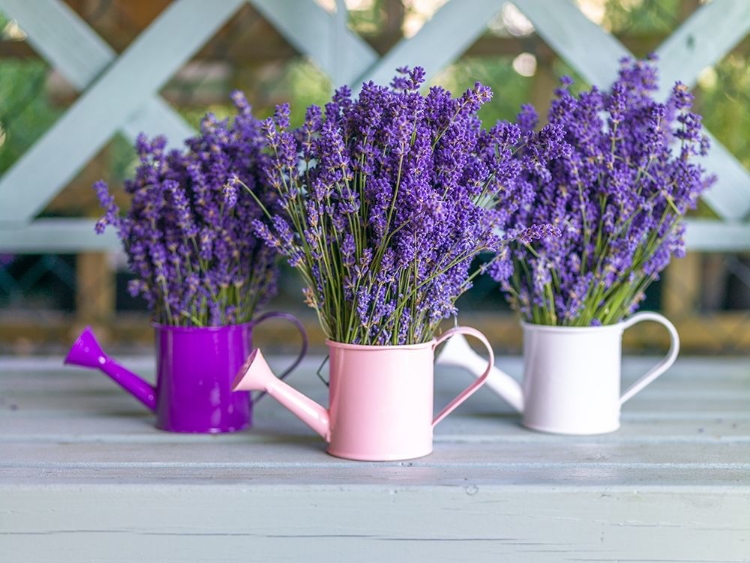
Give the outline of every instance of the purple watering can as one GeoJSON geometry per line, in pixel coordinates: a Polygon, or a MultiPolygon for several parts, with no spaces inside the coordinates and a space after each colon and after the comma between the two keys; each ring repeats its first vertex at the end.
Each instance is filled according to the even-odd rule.
{"type": "Polygon", "coordinates": [[[302,346],[299,356],[284,373],[284,377],[297,367],[307,351],[307,335],[299,320],[287,313],[270,312],[249,323],[219,327],[177,327],[154,324],[156,350],[157,384],[153,386],[125,368],[103,352],[90,327],[86,328],[74,343],[65,360],[65,364],[99,369],[156,414],[156,426],[162,430],[192,433],[220,433],[240,430],[250,425],[252,420],[252,401],[250,393],[232,393],[231,382],[252,350],[252,329],[263,320],[278,318],[290,321],[299,329],[302,339],[302,346]]]}

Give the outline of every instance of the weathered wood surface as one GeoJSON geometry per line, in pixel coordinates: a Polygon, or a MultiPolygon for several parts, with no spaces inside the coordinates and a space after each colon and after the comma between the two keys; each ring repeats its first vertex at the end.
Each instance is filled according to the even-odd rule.
{"type": "MultiPolygon", "coordinates": [[[[625,406],[622,430],[609,436],[560,437],[523,430],[517,416],[487,389],[480,392],[436,428],[435,451],[429,458],[399,463],[354,463],[326,456],[321,439],[268,397],[258,404],[254,430],[226,436],[173,435],[154,430],[151,415],[104,376],[83,370],[60,368],[58,360],[0,360],[0,562],[160,561],[402,561],[550,561],[750,561],[750,359],[681,359],[672,370],[625,406]]],[[[320,359],[310,359],[289,381],[322,402],[327,392],[314,374],[320,359]]],[[[437,406],[444,404],[468,382],[468,376],[454,370],[437,371],[437,406]]],[[[625,362],[625,379],[632,382],[653,360],[636,358],[625,362]]],[[[154,375],[150,358],[133,358],[124,362],[146,376],[154,375]]],[[[499,358],[497,362],[513,374],[521,373],[519,359],[499,358]]]]}

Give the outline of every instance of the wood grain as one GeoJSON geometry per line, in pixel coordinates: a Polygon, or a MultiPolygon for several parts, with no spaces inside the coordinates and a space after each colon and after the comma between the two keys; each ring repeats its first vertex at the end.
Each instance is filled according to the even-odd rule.
{"type": "MultiPolygon", "coordinates": [[[[59,366],[59,358],[18,360],[0,358],[0,560],[4,562],[155,561],[361,561],[408,560],[556,562],[561,561],[748,561],[750,551],[750,359],[682,358],[675,367],[625,406],[621,431],[604,436],[562,437],[526,431],[503,402],[485,388],[436,428],[434,453],[409,462],[357,463],[329,457],[320,438],[268,397],[257,404],[253,430],[224,436],[180,435],[155,431],[152,416],[100,373],[59,366]]],[[[308,358],[289,382],[323,403],[328,392],[313,374],[322,358],[308,358]]],[[[436,406],[447,402],[469,379],[458,370],[440,369],[436,375],[436,406]]],[[[626,384],[652,365],[654,358],[628,358],[622,367],[626,384]]],[[[122,358],[122,363],[153,380],[153,358],[122,358]]],[[[522,370],[520,358],[499,357],[498,363],[517,378],[522,370]]],[[[290,358],[276,356],[271,363],[282,367],[290,358]]]]}

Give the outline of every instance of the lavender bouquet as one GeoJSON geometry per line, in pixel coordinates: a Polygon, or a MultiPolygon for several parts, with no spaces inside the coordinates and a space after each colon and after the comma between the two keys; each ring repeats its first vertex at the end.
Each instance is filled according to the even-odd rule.
{"type": "Polygon", "coordinates": [[[165,139],[158,137],[150,142],[144,136],[138,137],[135,148],[140,159],[134,178],[125,182],[125,191],[132,196],[130,208],[123,217],[104,182],[95,183],[95,189],[106,215],[97,222],[96,229],[100,234],[109,224],[116,228],[128,257],[130,268],[137,277],[129,283],[130,294],[144,297],[156,323],[174,326],[226,326],[250,321],[256,309],[275,294],[277,276],[276,253],[254,235],[252,224],[264,217],[257,200],[267,208],[275,209],[274,192],[261,180],[261,169],[267,165],[262,132],[244,96],[237,91],[232,97],[238,113],[233,122],[219,121],[209,113],[202,121],[199,135],[187,141],[188,151],[165,151],[165,139]],[[253,193],[238,191],[240,183],[253,193]]]}
{"type": "MultiPolygon", "coordinates": [[[[665,104],[652,99],[657,89],[657,71],[650,62],[623,60],[618,79],[607,93],[594,88],[575,97],[569,90],[572,80],[564,78],[549,112],[549,124],[562,128],[570,148],[562,157],[550,161],[547,166],[522,173],[533,192],[531,200],[516,209],[510,220],[520,225],[551,224],[558,228],[562,235],[502,248],[499,259],[488,269],[527,323],[572,326],[606,325],[616,323],[636,311],[646,289],[673,257],[685,255],[683,217],[713,180],[694,160],[708,151],[708,142],[701,132],[701,117],[691,112],[692,97],[685,85],[677,82],[665,104]]],[[[518,121],[524,131],[535,128],[538,119],[532,107],[525,105],[518,121]]]]}
{"type": "MultiPolygon", "coordinates": [[[[524,158],[511,158],[521,135],[518,127],[502,122],[489,131],[483,130],[475,113],[491,96],[491,90],[479,84],[455,100],[447,90],[434,86],[425,97],[418,92],[424,80],[424,70],[418,69],[400,69],[390,88],[366,83],[355,101],[347,87],[339,89],[324,111],[314,105],[307,110],[305,122],[298,130],[289,130],[289,107],[280,105],[274,118],[262,122],[270,155],[266,180],[278,193],[280,211],[267,210],[272,225],[256,219],[255,232],[287,259],[304,276],[306,303],[316,311],[326,334],[332,341],[365,345],[400,345],[430,341],[442,319],[456,314],[455,300],[470,287],[476,272],[470,272],[472,258],[482,250],[498,251],[512,230],[513,213],[522,199],[516,180],[523,169],[545,166],[547,157],[556,156],[549,129],[531,137],[524,158]]],[[[529,238],[538,233],[532,228],[520,235],[529,238]]]]}

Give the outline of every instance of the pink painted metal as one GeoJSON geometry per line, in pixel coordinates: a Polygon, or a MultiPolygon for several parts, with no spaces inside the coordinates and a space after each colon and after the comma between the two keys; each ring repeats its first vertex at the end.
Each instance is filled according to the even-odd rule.
{"type": "Polygon", "coordinates": [[[175,327],[155,324],[157,384],[153,386],[122,366],[104,352],[88,326],[77,339],[65,360],[66,364],[77,365],[102,371],[156,414],[156,426],[162,430],[187,433],[219,433],[239,431],[252,423],[252,403],[250,393],[232,393],[231,388],[232,379],[252,349],[252,335],[254,326],[267,319],[282,318],[296,325],[302,336],[302,350],[295,362],[281,377],[288,375],[299,363],[307,350],[307,339],[304,328],[296,318],[286,313],[271,312],[263,315],[253,322],[219,327],[175,327]]]}
{"type": "Polygon", "coordinates": [[[346,459],[376,461],[412,459],[428,455],[433,449],[433,427],[476,391],[485,381],[494,362],[492,349],[485,337],[477,330],[467,327],[454,327],[435,340],[423,344],[398,346],[366,346],[328,342],[330,361],[329,409],[324,408],[274,376],[259,349],[254,350],[238,374],[232,386],[235,391],[263,390],[280,402],[327,441],[329,454],[346,459]],[[473,336],[482,342],[488,351],[489,359],[485,373],[455,398],[433,420],[434,350],[441,343],[458,333],[473,336]]]}

